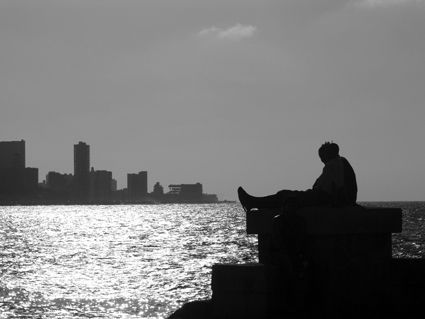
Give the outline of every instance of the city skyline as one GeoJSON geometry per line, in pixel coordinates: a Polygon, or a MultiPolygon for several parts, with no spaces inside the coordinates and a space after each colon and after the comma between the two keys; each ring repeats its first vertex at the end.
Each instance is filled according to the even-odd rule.
{"type": "Polygon", "coordinates": [[[82,141],[73,145],[73,174],[49,170],[44,179],[39,177],[39,169],[26,166],[26,140],[0,141],[0,201],[2,205],[17,203],[41,204],[100,203],[106,204],[145,203],[208,203],[219,202],[216,194],[203,193],[203,185],[199,182],[191,184],[186,183],[168,185],[169,191],[165,193],[162,184],[157,180],[150,193],[148,185],[148,171],[141,171],[134,173],[127,173],[127,182],[124,188],[117,189],[117,181],[113,177],[113,172],[106,170],[95,170],[91,162],[90,145],[82,141]]]}
{"type": "Polygon", "coordinates": [[[82,139],[94,147],[95,168],[113,170],[120,188],[125,184],[126,172],[138,172],[141,166],[165,184],[201,181],[222,199],[237,200],[236,189],[241,185],[250,193],[269,194],[285,188],[294,189],[309,189],[323,169],[316,152],[323,142],[332,140],[339,144],[342,153],[352,164],[358,179],[360,201],[376,201],[423,200],[425,186],[424,151],[423,145],[425,109],[425,66],[423,59],[425,44],[425,0],[311,0],[293,1],[227,0],[205,1],[191,0],[169,1],[165,0],[15,1],[0,1],[0,42],[2,46],[0,84],[0,135],[2,140],[27,140],[27,165],[40,168],[40,176],[45,176],[49,170],[72,173],[73,169],[71,144],[82,139]]]}

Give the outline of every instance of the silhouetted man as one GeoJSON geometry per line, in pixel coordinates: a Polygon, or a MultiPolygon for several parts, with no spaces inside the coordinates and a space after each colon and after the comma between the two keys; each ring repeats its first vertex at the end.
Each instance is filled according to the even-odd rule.
{"type": "Polygon", "coordinates": [[[279,293],[275,295],[282,295],[282,301],[277,296],[273,303],[272,313],[280,314],[280,307],[293,310],[308,305],[307,309],[317,302],[317,295],[320,295],[320,283],[313,274],[310,261],[305,252],[305,225],[303,219],[294,213],[297,209],[302,207],[327,205],[340,206],[355,205],[357,196],[357,186],[355,174],[351,166],[347,160],[339,155],[339,148],[337,144],[327,142],[320,146],[318,153],[321,161],[325,164],[322,173],[317,179],[311,189],[303,191],[282,190],[273,195],[262,197],[255,197],[246,193],[242,187],[237,188],[239,199],[245,211],[249,211],[252,208],[260,208],[283,209],[284,213],[276,216],[273,221],[273,228],[270,246],[271,259],[264,262],[280,266],[281,271],[279,273],[279,279],[273,283],[273,289],[279,293]]]}
{"type": "Polygon", "coordinates": [[[339,147],[336,143],[325,142],[318,150],[319,156],[321,160],[325,165],[321,174],[315,182],[312,188],[304,191],[282,190],[273,195],[262,197],[257,197],[249,195],[242,187],[238,187],[238,195],[243,208],[247,211],[253,208],[281,208],[290,203],[300,207],[323,205],[331,205],[338,206],[355,205],[357,197],[357,185],[354,171],[349,162],[343,157],[339,156],[339,147]]]}

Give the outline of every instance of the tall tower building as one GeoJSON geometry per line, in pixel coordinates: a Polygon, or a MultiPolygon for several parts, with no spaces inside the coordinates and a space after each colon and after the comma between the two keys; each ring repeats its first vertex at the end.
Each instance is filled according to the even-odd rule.
{"type": "Polygon", "coordinates": [[[74,145],[74,194],[78,200],[86,201],[89,199],[90,187],[90,146],[83,142],[78,142],[80,143],[74,145]]]}
{"type": "Polygon", "coordinates": [[[4,141],[0,142],[0,193],[4,193],[13,194],[22,193],[25,188],[25,140],[19,141],[4,141]]]}

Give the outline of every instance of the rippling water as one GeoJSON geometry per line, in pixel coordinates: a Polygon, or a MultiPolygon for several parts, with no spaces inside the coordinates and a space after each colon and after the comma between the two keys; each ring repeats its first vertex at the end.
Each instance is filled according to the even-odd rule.
{"type": "Polygon", "coordinates": [[[0,255],[1,266],[0,289],[0,318],[73,318],[77,317],[94,318],[164,318],[184,302],[210,297],[211,265],[220,262],[247,262],[255,260],[256,238],[246,236],[244,212],[236,205],[209,205],[63,206],[0,207],[0,255]]]}
{"type": "Polygon", "coordinates": [[[424,258],[425,258],[425,202],[378,202],[374,203],[364,203],[365,206],[393,207],[402,208],[403,221],[402,226],[402,233],[398,234],[393,234],[392,240],[393,242],[393,257],[424,258]]]}
{"type": "MultiPolygon", "coordinates": [[[[245,235],[245,215],[237,204],[216,204],[211,205],[60,206],[0,207],[0,318],[164,318],[185,302],[210,297],[211,266],[215,263],[228,262],[256,262],[256,237],[245,235]]],[[[379,203],[380,206],[403,207],[404,233],[394,236],[394,256],[424,257],[425,203],[379,203]]]]}

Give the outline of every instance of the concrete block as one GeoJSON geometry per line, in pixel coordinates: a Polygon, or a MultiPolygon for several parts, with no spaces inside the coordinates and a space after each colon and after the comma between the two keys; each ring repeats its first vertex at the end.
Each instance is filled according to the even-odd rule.
{"type": "Polygon", "coordinates": [[[213,293],[220,292],[233,292],[231,293],[241,292],[268,293],[268,287],[266,269],[266,265],[255,263],[250,264],[214,264],[212,270],[212,287],[213,293]]]}
{"type": "Polygon", "coordinates": [[[240,318],[264,318],[269,311],[272,292],[276,278],[274,275],[276,269],[260,264],[252,263],[254,264],[217,264],[213,266],[212,279],[212,289],[213,293],[212,297],[214,313],[214,317],[222,319],[227,318],[231,319],[240,318]]]}
{"type": "Polygon", "coordinates": [[[389,293],[392,301],[391,305],[394,313],[399,313],[406,317],[416,313],[422,313],[425,302],[425,259],[401,258],[395,258],[391,260],[390,274],[391,288],[389,293]]]}
{"type": "Polygon", "coordinates": [[[213,317],[221,319],[251,319],[266,318],[269,306],[267,294],[261,293],[248,292],[236,292],[238,293],[227,292],[215,294],[212,300],[213,302],[213,317]]]}

